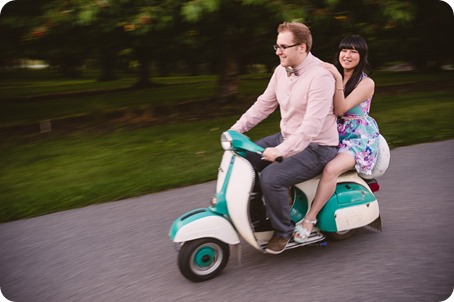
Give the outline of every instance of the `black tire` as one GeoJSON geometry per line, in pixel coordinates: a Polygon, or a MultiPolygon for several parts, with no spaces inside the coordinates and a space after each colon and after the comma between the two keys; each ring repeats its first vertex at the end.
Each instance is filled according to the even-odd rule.
{"type": "Polygon", "coordinates": [[[357,231],[359,229],[352,229],[348,230],[339,232],[325,232],[326,237],[334,241],[338,241],[347,239],[354,235],[357,231]]]}
{"type": "Polygon", "coordinates": [[[230,253],[229,245],[214,238],[203,238],[183,243],[178,255],[178,266],[182,274],[188,279],[194,282],[199,282],[208,280],[213,278],[220,274],[227,264],[229,259],[230,253]]]}

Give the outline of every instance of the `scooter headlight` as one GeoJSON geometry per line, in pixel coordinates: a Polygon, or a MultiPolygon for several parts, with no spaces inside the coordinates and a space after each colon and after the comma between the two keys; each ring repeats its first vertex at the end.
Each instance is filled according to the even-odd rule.
{"type": "Polygon", "coordinates": [[[233,140],[231,136],[228,132],[223,132],[221,136],[221,145],[223,149],[227,151],[232,149],[232,142],[233,140]]]}

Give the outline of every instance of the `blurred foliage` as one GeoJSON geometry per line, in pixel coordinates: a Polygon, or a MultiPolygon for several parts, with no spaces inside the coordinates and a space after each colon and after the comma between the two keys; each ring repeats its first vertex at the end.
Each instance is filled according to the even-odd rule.
{"type": "Polygon", "coordinates": [[[149,87],[155,84],[150,78],[178,73],[191,74],[219,74],[218,91],[218,100],[233,100],[238,92],[239,76],[253,66],[262,65],[270,73],[277,61],[271,46],[275,42],[277,25],[285,20],[296,20],[304,22],[310,27],[314,37],[313,53],[325,61],[331,61],[341,38],[348,34],[357,33],[367,38],[370,47],[372,64],[376,67],[397,62],[409,62],[419,69],[440,69],[442,65],[453,63],[453,41],[454,17],[448,4],[438,0],[275,0],[271,1],[261,0],[101,0],[16,0],[5,5],[0,16],[0,32],[2,36],[0,68],[4,69],[17,65],[18,60],[26,58],[44,60],[67,77],[79,77],[84,67],[96,65],[101,71],[100,80],[115,80],[122,71],[135,72],[137,77],[136,87],[149,87]]]}

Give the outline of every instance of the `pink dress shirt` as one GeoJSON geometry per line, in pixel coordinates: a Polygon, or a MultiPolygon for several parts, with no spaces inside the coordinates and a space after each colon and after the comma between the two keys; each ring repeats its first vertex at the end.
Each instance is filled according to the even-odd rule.
{"type": "Polygon", "coordinates": [[[333,112],[333,99],[335,88],[335,80],[331,73],[321,66],[321,60],[309,53],[305,60],[295,70],[299,76],[292,75],[288,77],[285,68],[280,65],[276,68],[265,91],[231,128],[241,133],[247,132],[270,115],[279,105],[281,116],[280,128],[285,141],[275,147],[282,157],[289,157],[303,151],[311,142],[328,146],[337,146],[339,141],[337,127],[337,119],[333,112]]]}

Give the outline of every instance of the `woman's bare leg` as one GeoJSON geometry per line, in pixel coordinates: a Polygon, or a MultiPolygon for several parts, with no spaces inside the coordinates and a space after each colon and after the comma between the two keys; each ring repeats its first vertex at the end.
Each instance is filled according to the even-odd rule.
{"type": "MultiPolygon", "coordinates": [[[[315,221],[316,218],[319,212],[334,193],[339,175],[354,168],[355,164],[355,159],[350,153],[340,153],[326,165],[323,171],[321,179],[318,185],[314,199],[310,208],[302,222],[302,229],[310,233],[314,225],[311,221],[315,221]]],[[[302,234],[296,233],[295,236],[301,237],[302,234]]]]}

